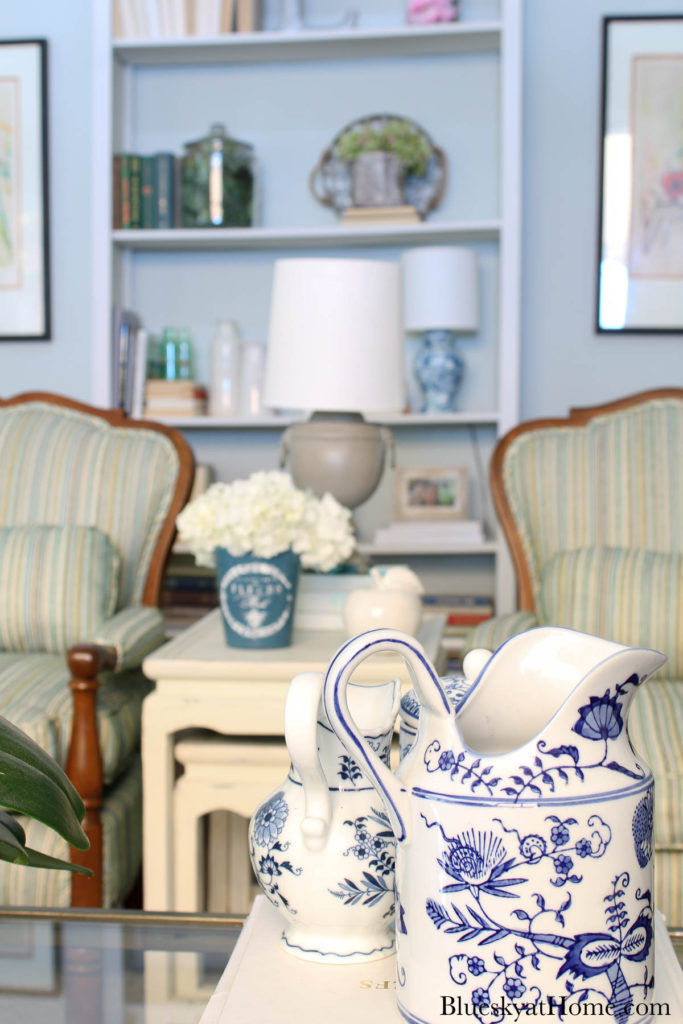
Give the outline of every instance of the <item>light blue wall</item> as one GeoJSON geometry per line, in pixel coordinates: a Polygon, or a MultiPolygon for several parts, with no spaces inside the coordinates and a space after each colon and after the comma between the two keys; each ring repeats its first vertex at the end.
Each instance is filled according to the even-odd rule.
{"type": "Polygon", "coordinates": [[[91,4],[98,0],[23,0],[13,3],[6,0],[0,3],[0,39],[47,38],[49,142],[49,169],[52,339],[44,342],[0,342],[0,396],[5,397],[27,390],[50,390],[87,400],[91,392],[91,317],[89,288],[91,259],[90,208],[92,119],[90,105],[91,56],[91,4]]]}
{"type": "Polygon", "coordinates": [[[551,0],[526,0],[524,17],[523,248],[521,414],[523,419],[549,415],[564,415],[570,406],[595,404],[647,388],[683,384],[683,335],[598,334],[594,329],[598,209],[598,163],[600,120],[601,19],[607,14],[683,13],[680,0],[580,0],[574,3],[551,0]]]}
{"type": "MultiPolygon", "coordinates": [[[[582,0],[578,3],[526,0],[524,19],[524,169],[521,410],[523,418],[565,413],[569,406],[599,402],[643,388],[683,383],[683,336],[598,335],[593,328],[596,255],[600,72],[600,25],[603,14],[680,13],[680,0],[620,0],[617,5],[601,0],[582,0]]],[[[87,400],[90,394],[90,322],[89,291],[91,256],[89,205],[92,120],[90,106],[91,38],[91,0],[22,0],[22,4],[2,4],[1,37],[46,37],[49,45],[50,163],[53,339],[44,343],[0,343],[0,395],[7,395],[31,388],[47,388],[87,400]]],[[[321,5],[320,11],[339,10],[345,5],[321,5]]],[[[466,0],[469,15],[477,2],[466,0]]]]}

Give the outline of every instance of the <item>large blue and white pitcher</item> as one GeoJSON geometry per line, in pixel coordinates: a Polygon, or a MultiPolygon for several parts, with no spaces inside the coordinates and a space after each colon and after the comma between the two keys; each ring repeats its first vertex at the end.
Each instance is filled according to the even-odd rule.
{"type": "Polygon", "coordinates": [[[653,782],[650,770],[630,745],[626,726],[629,707],[640,684],[667,659],[649,649],[634,649],[570,630],[550,627],[531,630],[504,643],[484,666],[456,716],[420,643],[398,631],[376,630],[354,638],[339,650],[328,669],[322,696],[330,725],[379,792],[397,839],[397,993],[399,1010],[406,1021],[433,1024],[458,1017],[499,1021],[514,1019],[514,1004],[563,1019],[585,1011],[613,1014],[618,1024],[639,1019],[653,986],[653,782]],[[349,714],[346,696],[349,675],[367,657],[381,650],[401,654],[408,664],[421,707],[416,741],[394,774],[373,753],[349,714]]]}

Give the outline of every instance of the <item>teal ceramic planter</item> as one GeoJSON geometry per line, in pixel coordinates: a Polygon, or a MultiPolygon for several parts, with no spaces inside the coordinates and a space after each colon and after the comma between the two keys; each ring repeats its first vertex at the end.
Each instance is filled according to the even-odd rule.
{"type": "Polygon", "coordinates": [[[259,558],[250,553],[235,557],[225,548],[216,548],[215,553],[215,565],[220,606],[228,645],[233,647],[261,649],[285,647],[291,643],[293,615],[299,571],[299,557],[290,550],[271,558],[259,558]]]}

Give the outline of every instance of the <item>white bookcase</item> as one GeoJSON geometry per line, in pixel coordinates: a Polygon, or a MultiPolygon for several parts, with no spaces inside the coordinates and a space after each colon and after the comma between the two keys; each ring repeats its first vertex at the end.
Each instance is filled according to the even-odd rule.
{"type": "MultiPolygon", "coordinates": [[[[356,29],[294,33],[270,31],[206,38],[112,40],[110,2],[94,5],[94,179],[93,397],[100,405],[110,404],[110,313],[114,303],[136,311],[152,332],[168,324],[190,327],[195,340],[199,378],[207,379],[210,338],[217,318],[237,319],[245,337],[265,338],[273,260],[287,253],[364,255],[397,260],[404,248],[424,244],[463,244],[477,248],[481,270],[482,317],[479,335],[460,343],[467,367],[458,412],[441,416],[414,414],[383,418],[394,433],[398,466],[468,465],[472,482],[471,509],[492,527],[483,545],[451,552],[379,550],[370,543],[375,527],[392,520],[393,476],[388,470],[376,494],[355,513],[364,554],[410,562],[433,592],[494,593],[498,612],[514,606],[514,578],[507,550],[496,525],[488,492],[488,459],[497,439],[518,421],[520,240],[521,0],[462,0],[460,22],[427,27],[402,25],[402,1],[366,0],[356,29]],[[259,163],[260,213],[256,226],[248,229],[111,230],[112,153],[123,150],[141,153],[170,150],[181,154],[184,142],[201,137],[216,120],[225,122],[231,136],[253,143],[259,163]],[[422,224],[346,228],[308,193],[308,174],[337,131],[353,119],[381,111],[409,117],[423,126],[448,157],[448,183],[442,204],[422,224]]],[[[198,460],[214,465],[219,478],[230,479],[277,464],[280,431],[290,420],[270,415],[256,421],[201,419],[173,423],[185,432],[198,460]]]]}

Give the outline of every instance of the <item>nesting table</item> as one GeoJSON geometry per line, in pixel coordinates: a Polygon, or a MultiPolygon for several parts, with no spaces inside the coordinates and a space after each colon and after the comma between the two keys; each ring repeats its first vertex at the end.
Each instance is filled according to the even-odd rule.
{"type": "MultiPolygon", "coordinates": [[[[283,737],[285,698],[292,676],[304,671],[325,671],[332,657],[347,637],[339,630],[294,628],[293,642],[290,647],[267,650],[247,650],[227,647],[224,636],[218,608],[145,659],[142,669],[155,684],[155,690],[144,700],[142,721],[144,901],[145,910],[176,910],[174,894],[175,848],[173,811],[176,776],[175,746],[186,730],[202,729],[237,738],[283,737]]],[[[406,689],[410,684],[406,664],[394,654],[379,654],[367,660],[353,673],[355,682],[378,683],[398,676],[406,689]]],[[[441,643],[446,617],[437,615],[425,619],[417,637],[440,673],[446,668],[441,643]]]]}

